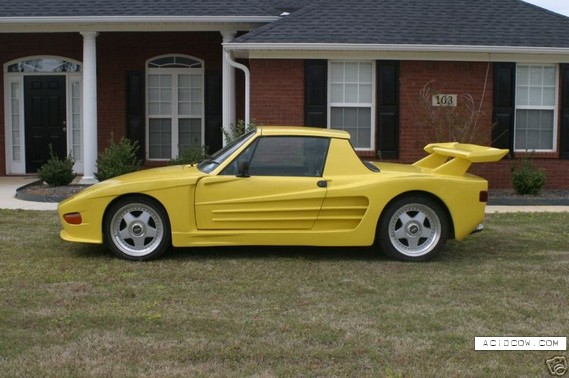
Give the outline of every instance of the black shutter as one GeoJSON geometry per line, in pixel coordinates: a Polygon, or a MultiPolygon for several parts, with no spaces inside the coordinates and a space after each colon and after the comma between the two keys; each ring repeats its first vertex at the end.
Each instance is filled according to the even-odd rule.
{"type": "Polygon", "coordinates": [[[326,60],[305,60],[304,69],[304,85],[305,93],[304,97],[305,101],[305,110],[304,122],[306,126],[310,126],[327,128],[327,66],[328,64],[326,60]]]}
{"type": "Polygon", "coordinates": [[[222,148],[222,72],[212,71],[205,74],[205,144],[208,148],[208,153],[211,154],[222,148]]]}
{"type": "Polygon", "coordinates": [[[493,105],[493,115],[492,146],[507,149],[513,152],[513,138],[515,114],[515,79],[516,63],[494,63],[493,70],[494,74],[493,105]]]}
{"type": "Polygon", "coordinates": [[[139,148],[137,152],[137,158],[143,160],[145,157],[145,96],[144,71],[128,71],[126,74],[126,137],[133,141],[137,141],[139,144],[139,148]]]}
{"type": "Polygon", "coordinates": [[[397,159],[399,156],[399,75],[400,68],[399,61],[377,61],[377,68],[377,144],[376,142],[377,149],[383,159],[397,159]]]}
{"type": "Polygon", "coordinates": [[[560,158],[565,159],[569,159],[569,64],[560,64],[561,92],[561,114],[560,137],[560,158]]]}

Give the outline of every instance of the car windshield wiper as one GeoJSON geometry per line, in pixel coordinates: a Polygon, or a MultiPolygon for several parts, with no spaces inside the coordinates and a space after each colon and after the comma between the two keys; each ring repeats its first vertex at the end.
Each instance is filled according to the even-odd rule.
{"type": "Polygon", "coordinates": [[[198,169],[199,169],[205,172],[207,171],[208,173],[221,163],[214,159],[207,159],[198,163],[198,169]]]}
{"type": "Polygon", "coordinates": [[[213,159],[207,159],[205,160],[204,160],[198,163],[201,165],[210,164],[220,165],[219,164],[221,163],[213,159]]]}

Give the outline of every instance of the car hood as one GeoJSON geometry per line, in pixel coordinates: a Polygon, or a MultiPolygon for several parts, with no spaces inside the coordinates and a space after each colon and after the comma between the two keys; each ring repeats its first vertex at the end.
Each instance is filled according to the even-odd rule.
{"type": "Polygon", "coordinates": [[[197,165],[177,165],[172,166],[148,169],[135,172],[115,177],[95,184],[83,190],[67,200],[84,197],[94,198],[119,195],[131,192],[142,193],[157,189],[164,189],[186,185],[190,185],[206,174],[197,169],[197,165]]]}
{"type": "Polygon", "coordinates": [[[142,170],[109,179],[95,185],[112,185],[134,183],[141,183],[158,181],[187,179],[193,177],[199,177],[205,174],[197,169],[197,165],[174,165],[176,166],[171,166],[156,168],[142,170]]]}

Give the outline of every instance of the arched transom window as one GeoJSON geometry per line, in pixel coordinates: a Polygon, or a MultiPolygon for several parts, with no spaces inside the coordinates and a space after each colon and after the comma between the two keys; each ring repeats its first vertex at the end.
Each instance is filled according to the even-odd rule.
{"type": "Polygon", "coordinates": [[[45,58],[40,57],[36,58],[32,58],[16,62],[7,66],[7,73],[66,73],[81,72],[81,65],[77,63],[55,58],[45,58]]]}
{"type": "Polygon", "coordinates": [[[204,74],[203,61],[188,56],[172,55],[153,58],[147,62],[147,150],[148,158],[152,160],[168,160],[178,157],[184,149],[203,145],[204,127],[204,74]]]}

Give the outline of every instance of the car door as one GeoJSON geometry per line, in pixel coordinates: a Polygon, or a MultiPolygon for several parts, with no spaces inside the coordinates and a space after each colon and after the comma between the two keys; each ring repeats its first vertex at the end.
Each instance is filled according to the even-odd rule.
{"type": "Polygon", "coordinates": [[[237,157],[218,175],[204,177],[198,183],[196,188],[195,209],[197,228],[203,230],[281,230],[285,229],[308,230],[312,228],[317,218],[326,194],[326,182],[321,179],[329,143],[329,138],[277,136],[259,138],[237,157]],[[240,163],[242,167],[247,167],[246,171],[239,171],[240,163]]]}

